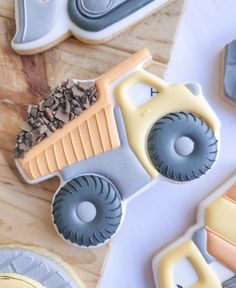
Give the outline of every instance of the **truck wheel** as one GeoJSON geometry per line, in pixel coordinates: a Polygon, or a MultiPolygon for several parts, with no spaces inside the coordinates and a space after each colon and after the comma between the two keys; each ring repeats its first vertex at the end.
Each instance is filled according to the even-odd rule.
{"type": "Polygon", "coordinates": [[[208,171],[212,166],[216,159],[217,153],[217,141],[213,132],[205,122],[201,118],[191,113],[180,112],[176,113],[170,113],[159,120],[154,124],[148,137],[148,149],[149,155],[155,167],[161,174],[170,179],[183,182],[192,180],[200,177],[208,171]]]}
{"type": "Polygon", "coordinates": [[[67,240],[75,244],[88,247],[92,246],[96,246],[103,243],[112,237],[112,236],[117,230],[120,224],[122,215],[122,207],[119,193],[115,186],[109,181],[103,177],[92,175],[83,175],[85,176],[80,176],[66,183],[55,197],[53,205],[53,212],[54,223],[59,233],[67,240]]]}

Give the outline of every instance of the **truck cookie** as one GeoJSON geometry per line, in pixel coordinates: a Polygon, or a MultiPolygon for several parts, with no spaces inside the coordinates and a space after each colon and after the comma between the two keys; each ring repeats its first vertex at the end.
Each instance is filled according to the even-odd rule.
{"type": "Polygon", "coordinates": [[[159,253],[155,257],[153,261],[153,272],[157,288],[191,288],[236,288],[236,264],[235,260],[236,250],[236,231],[235,227],[236,207],[236,174],[235,174],[229,179],[201,203],[198,211],[197,224],[189,229],[189,231],[182,237],[159,253]]]}
{"type": "Polygon", "coordinates": [[[106,243],[116,233],[122,222],[127,202],[151,185],[161,175],[172,181],[183,182],[199,178],[212,168],[218,154],[220,125],[219,120],[202,95],[201,87],[197,84],[168,84],[156,76],[144,70],[144,65],[151,61],[151,55],[147,49],[143,49],[97,79],[90,81],[68,80],[50,92],[49,96],[38,105],[29,107],[28,117],[17,137],[16,147],[14,152],[17,166],[21,174],[28,183],[37,183],[56,175],[60,177],[62,183],[55,195],[52,206],[52,216],[56,229],[63,238],[75,244],[88,247],[96,246],[106,243]]]}
{"type": "Polygon", "coordinates": [[[78,0],[15,0],[16,28],[16,33],[12,41],[12,47],[17,53],[26,55],[38,53],[48,49],[54,46],[60,42],[73,35],[81,41],[93,44],[104,42],[119,34],[124,30],[134,25],[166,4],[172,2],[168,0],[78,0]]]}

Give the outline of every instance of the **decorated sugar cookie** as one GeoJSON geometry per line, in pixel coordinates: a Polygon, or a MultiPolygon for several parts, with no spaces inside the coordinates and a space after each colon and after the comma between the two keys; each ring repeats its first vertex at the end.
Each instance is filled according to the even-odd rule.
{"type": "Polygon", "coordinates": [[[144,18],[153,13],[163,5],[171,1],[169,0],[78,0],[15,0],[16,10],[16,21],[17,31],[12,42],[12,46],[14,50],[21,54],[32,54],[44,51],[62,41],[72,35],[84,42],[96,44],[103,42],[110,39],[129,27],[140,21],[144,18]]]}
{"type": "Polygon", "coordinates": [[[222,62],[223,82],[223,95],[227,101],[228,99],[232,104],[236,104],[236,39],[225,46],[225,48],[223,52],[222,62]]]}
{"type": "Polygon", "coordinates": [[[214,288],[236,288],[236,261],[235,263],[236,250],[236,173],[232,177],[201,203],[198,211],[197,224],[191,228],[185,235],[159,253],[153,260],[153,270],[157,288],[214,288]]]}
{"type": "Polygon", "coordinates": [[[29,107],[27,119],[17,137],[16,147],[14,152],[18,169],[28,183],[37,183],[57,175],[61,180],[61,185],[55,195],[52,206],[52,216],[56,229],[63,238],[80,246],[92,247],[106,243],[118,230],[124,217],[126,204],[142,190],[146,190],[161,175],[172,181],[183,182],[199,178],[212,168],[218,154],[220,122],[202,95],[201,87],[197,84],[169,84],[156,76],[144,70],[144,66],[152,59],[148,50],[144,49],[135,54],[119,65],[97,79],[90,81],[69,80],[52,90],[47,98],[38,105],[29,107]]]}
{"type": "Polygon", "coordinates": [[[37,248],[18,247],[15,245],[10,246],[0,246],[0,287],[5,288],[76,288],[82,288],[84,287],[76,275],[69,266],[63,263],[62,260],[50,252],[37,248]]]}
{"type": "Polygon", "coordinates": [[[26,277],[24,277],[14,273],[10,274],[6,274],[4,273],[5,274],[0,274],[0,287],[9,288],[42,288],[44,287],[35,281],[26,277]]]}

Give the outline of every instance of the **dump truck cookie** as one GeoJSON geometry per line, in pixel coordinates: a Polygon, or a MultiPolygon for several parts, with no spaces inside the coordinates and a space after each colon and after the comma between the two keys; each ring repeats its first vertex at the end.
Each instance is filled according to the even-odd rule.
{"type": "Polygon", "coordinates": [[[24,125],[24,131],[19,134],[15,151],[17,166],[24,179],[30,183],[36,183],[56,175],[60,177],[61,184],[53,199],[52,210],[52,217],[56,230],[62,237],[70,242],[80,246],[90,247],[102,245],[111,239],[119,229],[124,218],[126,204],[142,190],[146,190],[161,175],[169,180],[181,182],[190,181],[201,177],[211,169],[218,155],[220,123],[214,112],[203,97],[200,85],[192,83],[182,84],[169,84],[152,74],[144,70],[143,66],[151,60],[151,55],[147,49],[143,49],[92,82],[68,81],[52,93],[55,96],[50,96],[38,106],[34,106],[29,109],[29,118],[24,125]],[[58,90],[64,89],[67,96],[63,96],[58,90]],[[74,82],[79,83],[77,87],[74,82]]]}

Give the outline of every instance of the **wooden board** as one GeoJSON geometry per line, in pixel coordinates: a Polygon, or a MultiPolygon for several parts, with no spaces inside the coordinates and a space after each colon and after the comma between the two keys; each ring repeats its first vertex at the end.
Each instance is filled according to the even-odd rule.
{"type": "Polygon", "coordinates": [[[143,47],[149,48],[153,55],[154,61],[149,70],[160,76],[164,74],[168,63],[173,45],[177,27],[183,10],[184,0],[177,0],[142,22],[106,44],[95,46],[91,46],[80,43],[76,39],[71,38],[45,53],[34,56],[17,56],[11,48],[10,42],[15,32],[14,13],[14,0],[0,0],[0,141],[0,244],[16,243],[45,247],[55,252],[73,267],[85,284],[86,288],[95,288],[102,274],[105,262],[110,249],[110,245],[91,250],[86,250],[73,247],[59,238],[51,223],[50,206],[53,195],[59,184],[58,179],[53,179],[34,186],[25,184],[16,170],[12,156],[12,152],[15,142],[15,137],[25,116],[28,104],[36,104],[47,94],[50,89],[67,78],[92,79],[98,76],[123,60],[131,54],[143,47]]]}

